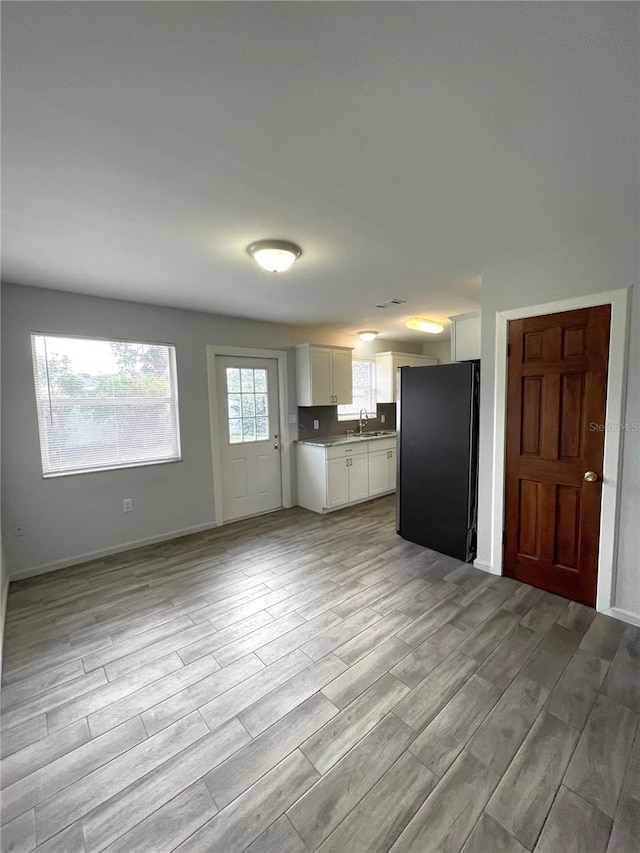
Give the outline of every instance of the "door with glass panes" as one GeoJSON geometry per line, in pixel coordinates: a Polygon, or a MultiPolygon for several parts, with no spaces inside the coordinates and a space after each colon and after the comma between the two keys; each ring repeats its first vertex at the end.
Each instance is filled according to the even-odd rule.
{"type": "Polygon", "coordinates": [[[276,510],[282,506],[277,360],[242,357],[216,357],[216,378],[218,400],[223,506],[224,522],[276,510]]]}

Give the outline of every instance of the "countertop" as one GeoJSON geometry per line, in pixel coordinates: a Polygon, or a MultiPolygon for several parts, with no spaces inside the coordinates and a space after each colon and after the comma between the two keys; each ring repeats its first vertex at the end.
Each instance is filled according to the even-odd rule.
{"type": "Polygon", "coordinates": [[[298,439],[295,443],[324,447],[342,444],[353,443],[357,443],[382,439],[396,438],[396,431],[375,431],[369,434],[365,432],[362,436],[358,435],[354,435],[350,436],[344,435],[321,437],[309,439],[298,439]]]}

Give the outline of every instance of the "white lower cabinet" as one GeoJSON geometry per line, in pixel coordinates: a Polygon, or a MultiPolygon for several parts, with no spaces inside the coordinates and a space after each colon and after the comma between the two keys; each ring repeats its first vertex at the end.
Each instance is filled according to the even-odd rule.
{"type": "Polygon", "coordinates": [[[394,443],[393,447],[388,447],[385,449],[370,449],[368,457],[369,496],[374,497],[395,490],[396,484],[396,448],[394,443]]]}
{"type": "Polygon", "coordinates": [[[345,457],[330,459],[326,461],[327,483],[326,491],[327,495],[326,508],[331,508],[361,500],[369,496],[368,487],[367,453],[345,457]]]}
{"type": "Polygon", "coordinates": [[[326,445],[297,444],[298,483],[298,503],[305,508],[322,513],[395,490],[395,438],[326,445]]]}

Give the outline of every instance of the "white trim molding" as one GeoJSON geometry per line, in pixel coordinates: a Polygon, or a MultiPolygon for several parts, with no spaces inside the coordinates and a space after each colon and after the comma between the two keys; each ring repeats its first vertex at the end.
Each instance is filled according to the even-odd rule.
{"type": "Polygon", "coordinates": [[[96,559],[121,553],[151,545],[202,532],[218,527],[215,521],[189,527],[175,530],[141,539],[131,541],[97,550],[84,553],[37,566],[20,569],[11,572],[10,581],[20,580],[92,561],[96,559]]]}
{"type": "Polygon", "coordinates": [[[270,349],[207,345],[207,359],[209,386],[210,429],[212,453],[214,504],[214,517],[218,525],[224,525],[222,483],[222,466],[218,424],[219,420],[215,363],[216,356],[229,356],[273,359],[277,361],[279,414],[280,419],[282,500],[283,507],[288,508],[292,507],[291,466],[291,448],[288,407],[287,352],[283,350],[274,350],[270,349]]]}
{"type": "Polygon", "coordinates": [[[2,657],[6,616],[8,597],[9,587],[11,579],[5,564],[5,574],[4,574],[2,587],[0,590],[0,671],[2,666],[2,657]]]}
{"type": "MultiPolygon", "coordinates": [[[[507,341],[509,321],[519,319],[609,304],[611,308],[611,319],[606,408],[606,422],[623,422],[627,367],[628,332],[630,312],[629,289],[620,289],[500,312],[496,312],[494,408],[492,476],[492,500],[490,564],[475,562],[476,567],[498,575],[502,574],[502,543],[504,519],[504,497],[507,379],[507,341]]],[[[605,430],[603,474],[596,609],[630,622],[633,615],[612,607],[615,594],[615,571],[619,513],[622,448],[622,430],[605,430]]]]}
{"type": "Polygon", "coordinates": [[[473,560],[473,566],[478,569],[485,572],[492,574],[496,574],[497,573],[491,565],[485,562],[478,559],[473,560]]]}
{"type": "Polygon", "coordinates": [[[628,623],[635,626],[640,627],[640,615],[622,608],[613,607],[602,612],[606,615],[628,623]]]}

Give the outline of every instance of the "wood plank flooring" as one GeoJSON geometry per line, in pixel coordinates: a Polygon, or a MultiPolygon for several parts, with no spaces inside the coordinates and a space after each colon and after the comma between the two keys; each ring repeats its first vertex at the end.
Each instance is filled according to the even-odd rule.
{"type": "Polygon", "coordinates": [[[385,853],[442,851],[472,853],[634,853],[640,846],[640,630],[510,579],[491,576],[397,537],[392,496],[323,517],[296,508],[12,584],[7,611],[2,706],[2,851],[52,853],[211,851],[218,853],[385,853]]]}

